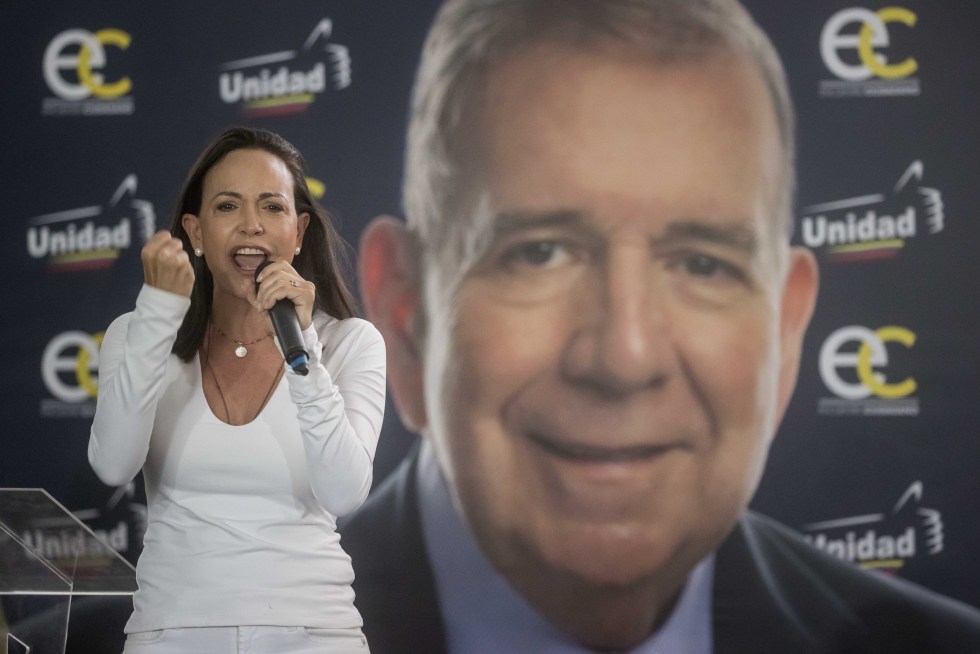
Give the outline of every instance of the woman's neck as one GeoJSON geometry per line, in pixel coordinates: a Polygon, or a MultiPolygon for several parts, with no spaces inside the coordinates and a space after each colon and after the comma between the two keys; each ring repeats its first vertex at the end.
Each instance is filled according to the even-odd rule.
{"type": "Polygon", "coordinates": [[[235,340],[246,341],[262,337],[271,331],[271,327],[267,312],[256,309],[247,300],[220,295],[216,293],[212,302],[210,319],[213,324],[229,337],[235,340]]]}

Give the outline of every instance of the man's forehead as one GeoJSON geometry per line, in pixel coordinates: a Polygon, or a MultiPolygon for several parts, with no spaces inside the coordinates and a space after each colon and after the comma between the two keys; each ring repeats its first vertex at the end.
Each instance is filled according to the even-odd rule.
{"type": "Polygon", "coordinates": [[[560,208],[547,210],[508,210],[491,214],[489,228],[494,237],[501,237],[518,232],[533,230],[568,230],[603,239],[624,232],[627,238],[634,234],[642,234],[651,242],[699,241],[724,245],[751,253],[758,249],[760,238],[758,221],[749,216],[700,217],[683,216],[665,221],[659,221],[651,226],[639,225],[630,217],[605,216],[572,208],[560,208]]]}
{"type": "Polygon", "coordinates": [[[446,245],[472,252],[475,231],[481,240],[533,224],[577,224],[600,231],[614,223],[633,225],[655,216],[664,217],[647,238],[685,238],[727,243],[748,251],[780,240],[765,233],[781,223],[775,201],[783,182],[776,123],[761,73],[746,57],[687,56],[667,61],[613,42],[575,51],[562,41],[540,43],[514,49],[494,61],[475,81],[479,90],[461,119],[454,141],[457,166],[451,211],[445,211],[446,245]],[[720,80],[729,89],[728,97],[751,98],[753,102],[734,103],[707,96],[711,109],[673,100],[681,119],[695,111],[712,112],[712,124],[723,131],[721,139],[700,140],[703,156],[696,175],[683,171],[664,146],[679,154],[692,152],[692,143],[653,114],[675,98],[694,98],[697,93],[717,87],[702,80],[720,80]],[[728,140],[730,133],[756,133],[757,139],[746,139],[740,147],[765,150],[750,167],[727,163],[732,157],[718,155],[712,144],[728,140]],[[614,210],[604,210],[601,196],[610,187],[620,195],[614,210]],[[649,96],[633,94],[634,77],[653,90],[649,96]],[[651,176],[668,180],[655,190],[650,190],[651,176]],[[577,70],[588,85],[575,84],[577,70]],[[739,119],[747,130],[730,127],[739,119]],[[765,168],[760,177],[749,170],[765,168]],[[559,125],[560,116],[574,119],[559,125]],[[608,70],[618,83],[603,75],[608,70]]]}
{"type": "Polygon", "coordinates": [[[566,62],[527,60],[539,69],[537,73],[510,65],[500,69],[484,98],[495,102],[484,104],[472,117],[468,137],[478,141],[466,153],[462,187],[492,191],[491,205],[496,205],[495,222],[505,227],[517,218],[565,211],[589,214],[609,195],[627,213],[640,215],[666,212],[681,218],[723,217],[726,222],[741,222],[751,228],[761,182],[766,196],[780,183],[778,136],[761,77],[743,62],[714,62],[695,67],[652,64],[634,59],[593,60],[579,55],[566,62]],[[601,73],[618,67],[626,71],[614,82],[601,73]],[[546,72],[579,75],[564,82],[546,72]],[[646,84],[646,89],[635,88],[634,80],[646,84]],[[734,210],[746,215],[723,215],[734,210]],[[719,79],[725,88],[715,90],[719,79]]]}

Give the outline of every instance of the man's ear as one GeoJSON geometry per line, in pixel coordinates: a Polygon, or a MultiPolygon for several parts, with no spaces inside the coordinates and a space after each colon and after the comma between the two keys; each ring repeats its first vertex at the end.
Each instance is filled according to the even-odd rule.
{"type": "Polygon", "coordinates": [[[796,385],[802,351],[803,337],[814,311],[819,284],[819,271],[815,258],[809,249],[802,247],[790,247],[787,275],[781,298],[780,347],[780,360],[777,417],[781,421],[796,385]]]}
{"type": "Polygon", "coordinates": [[[378,216],[361,233],[358,262],[361,294],[367,316],[381,332],[386,344],[387,354],[387,377],[397,411],[406,427],[418,433],[427,425],[423,383],[423,367],[419,337],[414,328],[417,314],[420,309],[419,262],[415,260],[408,233],[403,222],[390,216],[378,216]]]}

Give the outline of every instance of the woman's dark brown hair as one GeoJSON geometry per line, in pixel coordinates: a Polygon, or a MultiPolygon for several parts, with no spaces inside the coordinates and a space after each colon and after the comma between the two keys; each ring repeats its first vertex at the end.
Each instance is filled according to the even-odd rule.
{"type": "Polygon", "coordinates": [[[310,219],[300,251],[291,264],[302,277],[313,282],[316,287],[316,308],[336,318],[342,319],[354,316],[354,300],[344,280],[343,273],[348,267],[347,247],[328,214],[313,197],[306,183],[306,164],[300,152],[284,138],[268,130],[242,127],[234,127],[225,131],[207,146],[190,170],[178,196],[170,230],[173,236],[180,238],[194,268],[195,280],[191,296],[191,305],[180,328],[172,351],[185,362],[191,360],[201,346],[210,318],[213,289],[213,278],[203,257],[197,257],[182,223],[182,216],[187,213],[200,215],[204,179],[209,170],[231,152],[244,149],[262,150],[275,156],[285,163],[293,179],[296,214],[309,213],[310,219]]]}

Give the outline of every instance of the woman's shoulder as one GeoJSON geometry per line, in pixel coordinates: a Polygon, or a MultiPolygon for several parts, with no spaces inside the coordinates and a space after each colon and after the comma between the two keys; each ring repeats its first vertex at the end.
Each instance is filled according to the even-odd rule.
{"type": "Polygon", "coordinates": [[[175,320],[182,320],[183,315],[190,303],[190,299],[144,284],[141,288],[136,300],[136,305],[134,309],[120,315],[113,320],[106,331],[119,332],[125,334],[132,319],[139,311],[141,315],[158,315],[162,313],[169,315],[175,320]]]}
{"type": "Polygon", "coordinates": [[[104,334],[104,339],[120,338],[124,339],[128,329],[131,319],[135,312],[129,311],[118,316],[111,321],[104,334]]]}

